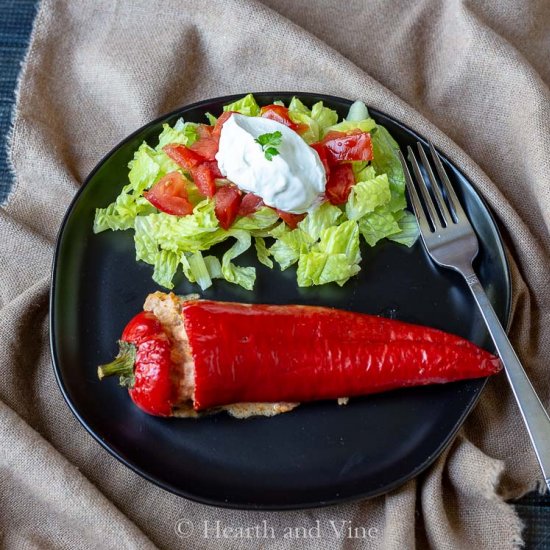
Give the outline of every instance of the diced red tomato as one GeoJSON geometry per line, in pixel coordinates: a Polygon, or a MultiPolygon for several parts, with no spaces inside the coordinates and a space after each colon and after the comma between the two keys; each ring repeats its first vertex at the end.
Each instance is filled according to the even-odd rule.
{"type": "Polygon", "coordinates": [[[330,173],[330,168],[328,159],[328,155],[325,147],[323,143],[320,142],[311,144],[311,147],[317,152],[324,167],[326,174],[328,180],[330,173]]]}
{"type": "Polygon", "coordinates": [[[217,161],[213,160],[215,161],[206,161],[201,164],[208,166],[213,177],[216,178],[224,178],[224,177],[219,168],[217,161]]]}
{"type": "Polygon", "coordinates": [[[252,193],[246,193],[242,199],[238,212],[238,216],[247,216],[254,213],[264,205],[262,198],[252,193]]]}
{"type": "Polygon", "coordinates": [[[204,163],[192,169],[191,173],[193,177],[194,182],[201,194],[202,194],[209,198],[213,197],[216,191],[215,179],[213,174],[209,167],[206,163],[204,163]]]}
{"type": "Polygon", "coordinates": [[[277,209],[277,212],[280,218],[292,229],[296,229],[298,223],[304,219],[307,213],[299,214],[295,214],[287,212],[282,211],[277,209]]]}
{"type": "Polygon", "coordinates": [[[329,202],[335,205],[344,204],[348,199],[352,186],[356,183],[351,164],[340,164],[331,168],[331,172],[326,185],[325,194],[329,202]]]}
{"type": "Polygon", "coordinates": [[[226,111],[221,114],[218,118],[213,130],[212,136],[218,139],[219,140],[223,124],[229,119],[231,115],[235,114],[235,112],[231,111],[226,111]]]}
{"type": "Polygon", "coordinates": [[[143,195],[149,202],[159,210],[166,213],[179,216],[187,215],[193,213],[193,206],[188,199],[187,191],[185,185],[185,181],[182,175],[178,172],[171,172],[166,175],[149,190],[144,192],[143,195]]]}
{"type": "Polygon", "coordinates": [[[170,144],[163,147],[163,151],[176,163],[186,169],[189,170],[204,161],[204,158],[188,148],[186,146],[177,144],[170,144]]]}
{"type": "Polygon", "coordinates": [[[205,159],[211,161],[215,161],[215,156],[218,150],[219,142],[219,136],[214,136],[214,127],[204,124],[200,124],[197,126],[198,140],[188,147],[205,159]]]}
{"type": "Polygon", "coordinates": [[[299,123],[294,123],[291,119],[288,113],[288,108],[284,106],[274,104],[270,104],[261,108],[260,113],[262,117],[278,122],[286,126],[299,133],[306,130],[309,126],[299,123]]]}
{"type": "Polygon", "coordinates": [[[328,159],[330,164],[343,161],[367,161],[372,160],[372,146],[371,137],[369,133],[358,130],[347,133],[339,132],[329,132],[321,142],[326,148],[328,159]]]}
{"type": "Polygon", "coordinates": [[[238,188],[232,185],[229,185],[218,188],[214,196],[215,204],[215,214],[221,227],[227,230],[231,226],[237,215],[242,198],[242,194],[238,188]]]}

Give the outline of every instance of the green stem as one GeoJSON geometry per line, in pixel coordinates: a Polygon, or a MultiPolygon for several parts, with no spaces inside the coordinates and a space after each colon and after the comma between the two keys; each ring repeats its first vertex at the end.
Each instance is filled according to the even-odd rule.
{"type": "Polygon", "coordinates": [[[120,340],[118,342],[119,348],[119,352],[114,360],[108,364],[100,365],[97,370],[98,376],[100,380],[107,376],[119,375],[121,385],[132,386],[133,382],[134,367],[136,356],[136,345],[120,340]]]}

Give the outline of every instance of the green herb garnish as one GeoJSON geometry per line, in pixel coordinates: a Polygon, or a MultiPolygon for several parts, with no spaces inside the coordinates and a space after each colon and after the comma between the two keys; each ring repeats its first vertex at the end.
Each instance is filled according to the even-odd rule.
{"type": "Polygon", "coordinates": [[[282,135],[280,131],[274,131],[276,132],[263,134],[258,137],[255,141],[257,143],[261,146],[267,160],[271,162],[273,157],[280,154],[278,149],[276,147],[280,145],[282,140],[282,135]]]}

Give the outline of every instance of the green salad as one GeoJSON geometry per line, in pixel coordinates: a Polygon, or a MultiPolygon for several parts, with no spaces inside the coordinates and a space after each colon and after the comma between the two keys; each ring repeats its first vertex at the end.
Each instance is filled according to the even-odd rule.
{"type": "Polygon", "coordinates": [[[302,287],[332,283],[343,285],[361,270],[361,240],[371,247],[384,238],[410,247],[418,238],[418,229],[415,216],[406,210],[404,174],[397,154],[398,146],[387,130],[373,120],[363,102],[354,102],[344,120],[339,121],[337,113],[319,102],[309,107],[295,97],[286,105],[280,101],[261,108],[251,93],[226,107],[219,117],[207,113],[204,125],[179,119],[172,127],[165,123],[157,143],[142,143],[129,164],[128,180],[113,203],[96,211],[93,230],[97,233],[108,230],[133,230],[136,258],[153,266],[153,281],[166,288],[172,289],[174,276],[180,269],[187,279],[205,289],[212,285],[214,279],[222,279],[250,290],[256,281],[256,268],[238,263],[238,257],[253,246],[259,262],[272,269],[286,270],[295,265],[297,284],[302,287]],[[263,165],[269,186],[283,186],[282,177],[289,173],[295,186],[305,155],[311,166],[311,194],[267,189],[261,197],[263,165]],[[290,199],[301,196],[300,208],[284,212],[275,201],[290,199]],[[299,136],[307,146],[304,157],[293,152],[290,132],[299,136]],[[232,244],[220,257],[209,252],[212,247],[227,240],[232,244]],[[251,136],[247,144],[233,143],[233,135],[251,136]],[[229,135],[229,120],[234,116],[232,129],[242,133],[229,135]],[[312,196],[305,212],[304,200],[312,196]],[[321,192],[317,191],[319,180],[322,184],[321,192]],[[257,117],[260,121],[242,117],[257,117]]]}

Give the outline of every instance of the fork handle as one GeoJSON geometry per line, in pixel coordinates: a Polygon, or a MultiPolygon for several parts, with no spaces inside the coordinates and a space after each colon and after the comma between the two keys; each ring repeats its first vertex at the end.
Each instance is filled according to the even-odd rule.
{"type": "Polygon", "coordinates": [[[478,305],[502,363],[527,429],[538,460],[541,467],[546,485],[550,490],[550,419],[532,385],[515,352],[476,274],[471,270],[463,274],[478,305]]]}

